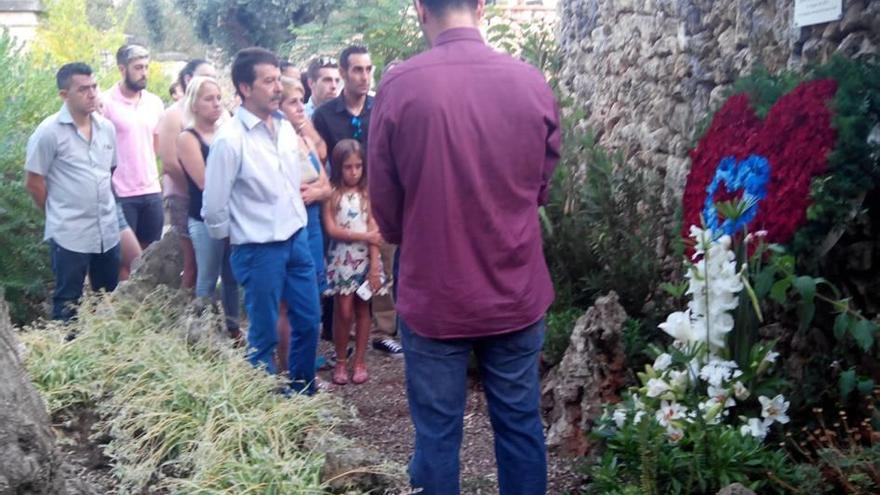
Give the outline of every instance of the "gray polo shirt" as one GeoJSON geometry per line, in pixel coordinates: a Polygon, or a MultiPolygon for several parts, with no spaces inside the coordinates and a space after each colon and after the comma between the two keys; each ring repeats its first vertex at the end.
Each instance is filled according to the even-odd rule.
{"type": "Polygon", "coordinates": [[[79,132],[67,108],[64,104],[59,112],[45,119],[37,128],[28,141],[25,168],[29,172],[44,176],[47,188],[47,197],[45,209],[45,240],[51,239],[66,250],[82,253],[103,253],[111,249],[119,243],[119,231],[114,197],[111,185],[111,173],[116,164],[115,140],[115,130],[112,123],[95,113],[92,114],[92,138],[90,143],[79,132]]]}

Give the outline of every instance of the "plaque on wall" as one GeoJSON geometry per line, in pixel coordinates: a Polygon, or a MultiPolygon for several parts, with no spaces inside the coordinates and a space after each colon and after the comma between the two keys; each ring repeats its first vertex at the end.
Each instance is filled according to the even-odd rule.
{"type": "Polygon", "coordinates": [[[795,0],[794,15],[794,24],[798,27],[803,27],[818,24],[836,21],[842,17],[842,0],[795,0]]]}

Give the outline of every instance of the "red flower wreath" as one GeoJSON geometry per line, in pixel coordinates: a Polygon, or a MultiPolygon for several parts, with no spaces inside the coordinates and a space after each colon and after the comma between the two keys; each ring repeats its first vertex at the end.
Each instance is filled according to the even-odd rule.
{"type": "MultiPolygon", "coordinates": [[[[837,84],[832,80],[826,79],[803,83],[777,101],[763,122],[758,118],[750,104],[746,94],[733,95],[715,115],[709,129],[691,153],[692,167],[689,173],[683,199],[683,235],[688,236],[690,225],[699,225],[708,188],[722,159],[733,156],[738,162],[752,155],[764,157],[770,164],[771,177],[767,187],[767,196],[760,202],[757,215],[748,227],[750,231],[767,230],[769,242],[786,244],[806,219],[806,210],[810,200],[810,183],[812,178],[827,171],[827,154],[834,148],[837,132],[831,127],[832,113],[828,103],[836,94],[837,84]]],[[[741,195],[741,191],[727,192],[725,188],[718,188],[714,201],[725,201],[741,195]]]]}

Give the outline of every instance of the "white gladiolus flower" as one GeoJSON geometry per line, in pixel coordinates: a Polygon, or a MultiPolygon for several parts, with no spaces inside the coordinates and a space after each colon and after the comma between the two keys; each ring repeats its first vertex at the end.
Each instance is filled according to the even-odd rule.
{"type": "Polygon", "coordinates": [[[790,403],[780,394],[772,399],[770,399],[765,396],[760,396],[759,401],[762,407],[761,416],[771,424],[774,422],[778,422],[784,424],[790,421],[789,417],[787,415],[787,411],[790,403]]]}
{"type": "Polygon", "coordinates": [[[712,400],[719,404],[724,408],[732,407],[737,404],[734,399],[730,395],[730,391],[725,388],[717,387],[710,385],[708,388],[708,394],[711,400],[712,400]]]}
{"type": "Polygon", "coordinates": [[[665,427],[669,426],[672,421],[683,419],[686,419],[688,412],[686,407],[674,402],[670,403],[667,401],[663,400],[659,409],[655,414],[655,418],[660,425],[665,427]]]}
{"type": "Polygon", "coordinates": [[[742,382],[738,381],[733,384],[734,397],[739,400],[745,400],[750,396],[750,392],[745,386],[742,382]]]}
{"type": "Polygon", "coordinates": [[[733,370],[736,366],[735,362],[729,361],[713,360],[706,364],[700,371],[699,376],[711,385],[715,387],[721,387],[723,383],[731,378],[733,374],[733,370]]]}
{"type": "Polygon", "coordinates": [[[689,311],[683,312],[674,312],[667,316],[667,320],[658,327],[675,339],[685,342],[690,342],[696,339],[693,333],[693,328],[689,311]]]}
{"type": "Polygon", "coordinates": [[[622,428],[625,423],[627,418],[627,414],[626,410],[622,409],[615,409],[614,414],[613,412],[612,418],[618,428],[622,428]]]}
{"type": "Polygon", "coordinates": [[[672,358],[670,354],[666,353],[661,353],[655,360],[652,366],[654,370],[659,371],[664,371],[670,366],[672,362],[672,358]]]}
{"type": "Polygon", "coordinates": [[[642,410],[638,410],[634,416],[633,423],[634,425],[638,425],[641,421],[643,417],[646,413],[642,410]]]}
{"type": "Polygon", "coordinates": [[[770,363],[775,363],[779,355],[779,353],[774,351],[770,351],[763,357],[763,362],[770,363]]]}
{"type": "Polygon", "coordinates": [[[674,426],[670,425],[666,430],[668,440],[672,443],[677,443],[683,438],[684,434],[683,430],[674,426]]]}
{"type": "Polygon", "coordinates": [[[747,423],[741,426],[740,433],[744,436],[750,435],[763,441],[768,433],[768,428],[770,424],[765,420],[764,422],[758,418],[750,418],[747,423]]]}
{"type": "Polygon", "coordinates": [[[661,395],[670,390],[669,386],[664,380],[653,378],[648,381],[647,386],[647,396],[653,398],[659,397],[661,395]]]}

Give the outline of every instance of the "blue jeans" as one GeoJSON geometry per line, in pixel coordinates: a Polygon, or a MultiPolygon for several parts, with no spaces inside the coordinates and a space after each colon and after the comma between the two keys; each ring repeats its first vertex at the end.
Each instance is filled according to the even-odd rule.
{"type": "Polygon", "coordinates": [[[314,393],[315,362],[320,314],[319,299],[314,264],[310,250],[307,231],[301,228],[289,240],[260,244],[256,243],[237,245],[232,248],[231,263],[235,277],[245,289],[245,304],[251,323],[248,331],[249,361],[256,366],[264,365],[270,373],[276,373],[275,348],[278,342],[276,328],[279,304],[282,297],[288,306],[288,317],[291,327],[289,374],[294,392],[314,393]]]}
{"type": "Polygon", "coordinates": [[[327,287],[327,281],[325,268],[323,230],[321,218],[321,203],[315,203],[307,206],[308,220],[307,229],[310,248],[315,266],[316,275],[319,292],[321,295],[327,287]]]}
{"type": "Polygon", "coordinates": [[[76,315],[75,306],[81,297],[86,273],[88,273],[92,289],[96,291],[103,290],[107,292],[112,292],[118,284],[119,269],[121,260],[119,244],[104,253],[81,253],[67,250],[50,239],[49,244],[52,270],[55,276],[55,288],[53,294],[53,305],[52,318],[56,320],[68,321],[76,315]]]}
{"type": "Polygon", "coordinates": [[[460,491],[459,458],[467,391],[467,368],[471,350],[476,354],[493,430],[500,494],[537,495],[545,493],[547,481],[546,450],[539,408],[540,392],[538,361],[544,334],[543,319],[521,330],[497,336],[463,339],[440,340],[418,336],[401,318],[400,325],[405,360],[407,395],[416,435],[414,453],[409,466],[410,481],[414,489],[422,489],[421,495],[457,495],[460,491]]]}
{"type": "Polygon", "coordinates": [[[211,237],[204,222],[188,217],[188,232],[193,244],[196,259],[197,275],[195,293],[196,297],[207,297],[215,301],[218,275],[222,282],[221,300],[226,318],[227,329],[234,330],[239,328],[239,294],[238,285],[232,273],[230,262],[230,250],[226,240],[219,240],[211,237]]]}

